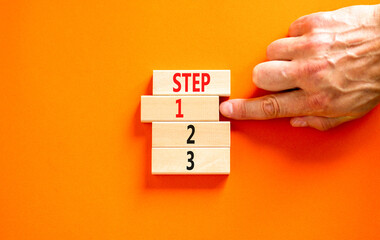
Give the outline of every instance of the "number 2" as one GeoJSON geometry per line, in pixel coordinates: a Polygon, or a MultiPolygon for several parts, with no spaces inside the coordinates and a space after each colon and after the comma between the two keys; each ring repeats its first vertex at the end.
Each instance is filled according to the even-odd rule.
{"type": "Polygon", "coordinates": [[[183,118],[184,116],[181,112],[181,99],[177,99],[176,102],[177,105],[178,103],[178,113],[176,114],[176,118],[183,118]]]}
{"type": "Polygon", "coordinates": [[[188,162],[192,164],[190,166],[186,166],[187,171],[188,170],[192,170],[194,167],[194,163],[193,159],[194,157],[194,153],[191,151],[187,151],[187,155],[190,155],[190,159],[189,157],[188,162]]]}
{"type": "Polygon", "coordinates": [[[191,129],[192,131],[188,139],[187,140],[187,144],[195,144],[195,140],[190,139],[193,137],[193,136],[195,132],[195,128],[194,125],[189,125],[188,124],[187,129],[191,129]]]}

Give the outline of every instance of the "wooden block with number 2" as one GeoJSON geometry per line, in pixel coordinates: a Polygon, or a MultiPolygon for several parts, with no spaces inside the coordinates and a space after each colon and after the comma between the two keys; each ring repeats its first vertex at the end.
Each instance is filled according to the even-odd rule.
{"type": "Polygon", "coordinates": [[[222,147],[230,147],[230,122],[224,122],[153,122],[152,127],[152,147],[222,147]]]}

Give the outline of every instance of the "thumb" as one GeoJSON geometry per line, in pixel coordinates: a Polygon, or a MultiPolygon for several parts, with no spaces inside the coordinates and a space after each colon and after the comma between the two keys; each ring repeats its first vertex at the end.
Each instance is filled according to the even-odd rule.
{"type": "Polygon", "coordinates": [[[252,99],[234,99],[230,100],[220,103],[220,111],[222,115],[229,118],[242,120],[247,119],[265,119],[269,118],[269,114],[270,116],[275,117],[278,106],[274,106],[269,104],[265,105],[266,104],[259,104],[262,102],[252,99]]]}
{"type": "Polygon", "coordinates": [[[229,118],[236,119],[245,120],[249,119],[256,120],[260,120],[278,118],[284,117],[303,116],[310,114],[310,110],[306,107],[307,105],[306,97],[304,92],[300,90],[289,92],[284,93],[272,94],[257,98],[249,99],[234,99],[226,101],[220,104],[220,112],[225,116],[229,118]]]}
{"type": "Polygon", "coordinates": [[[315,116],[306,116],[304,117],[300,117],[292,118],[290,122],[293,127],[311,127],[321,131],[325,131],[329,129],[333,128],[343,123],[354,119],[354,117],[350,117],[348,116],[332,118],[315,116]]]}

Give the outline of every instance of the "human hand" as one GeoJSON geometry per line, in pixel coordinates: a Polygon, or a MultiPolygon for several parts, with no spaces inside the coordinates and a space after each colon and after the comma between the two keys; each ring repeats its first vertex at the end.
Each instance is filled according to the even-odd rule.
{"type": "Polygon", "coordinates": [[[376,106],[380,101],[380,4],[371,6],[355,6],[344,8],[334,11],[316,13],[302,17],[292,23],[289,29],[289,37],[277,40],[270,44],[267,49],[267,57],[269,61],[257,65],[253,71],[253,81],[257,87],[270,91],[280,91],[294,89],[290,91],[267,95],[256,99],[235,99],[224,102],[220,105],[220,111],[224,116],[235,119],[253,119],[260,120],[287,117],[291,117],[290,123],[294,127],[311,127],[321,130],[326,130],[343,123],[363,116],[376,106]]]}

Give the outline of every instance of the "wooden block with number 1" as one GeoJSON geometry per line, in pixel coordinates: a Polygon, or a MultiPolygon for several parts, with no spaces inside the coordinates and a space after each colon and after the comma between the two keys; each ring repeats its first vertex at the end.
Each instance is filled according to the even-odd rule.
{"type": "Polygon", "coordinates": [[[219,96],[141,96],[141,122],[178,121],[219,121],[219,96]]]}

